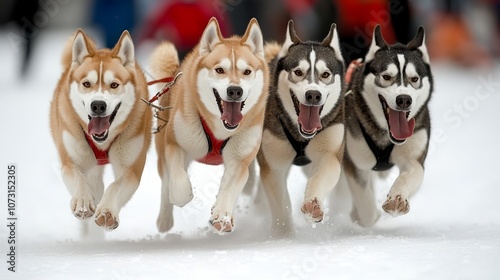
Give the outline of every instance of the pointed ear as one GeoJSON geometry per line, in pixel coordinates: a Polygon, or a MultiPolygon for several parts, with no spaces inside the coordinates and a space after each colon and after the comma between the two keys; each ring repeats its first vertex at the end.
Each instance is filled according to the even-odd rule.
{"type": "Polygon", "coordinates": [[[365,62],[369,62],[370,61],[374,58],[375,54],[378,50],[382,48],[386,48],[388,45],[384,39],[383,38],[381,32],[380,25],[376,25],[375,29],[374,30],[370,47],[367,54],[365,58],[365,62]]]}
{"type": "Polygon", "coordinates": [[[281,58],[287,55],[289,49],[292,45],[301,43],[301,41],[296,34],[295,30],[294,29],[294,23],[291,19],[288,23],[286,37],[285,41],[279,54],[278,53],[278,58],[281,58]]]}
{"type": "Polygon", "coordinates": [[[256,19],[252,18],[250,21],[245,33],[243,37],[242,38],[242,43],[248,45],[254,54],[264,57],[264,53],[263,36],[259,25],[256,19]]]}
{"type": "Polygon", "coordinates": [[[118,42],[115,47],[114,46],[113,52],[121,61],[124,67],[134,67],[135,65],[135,56],[134,45],[130,35],[128,31],[126,29],[122,34],[118,42]]]}
{"type": "Polygon", "coordinates": [[[93,50],[92,46],[90,45],[86,36],[83,30],[82,29],[78,29],[73,42],[72,51],[72,63],[75,63],[79,65],[83,63],[84,58],[90,55],[93,50]]]}
{"type": "Polygon", "coordinates": [[[207,54],[212,51],[214,47],[218,42],[222,41],[223,37],[222,37],[218,22],[215,17],[212,17],[209,22],[203,33],[202,37],[200,41],[200,55],[204,55],[207,54]]]}
{"type": "Polygon", "coordinates": [[[338,38],[338,34],[336,30],[336,24],[333,23],[330,28],[330,30],[327,36],[322,42],[323,45],[332,47],[334,49],[336,57],[339,61],[344,61],[342,55],[340,48],[339,40],[338,38]]]}
{"type": "Polygon", "coordinates": [[[420,26],[416,35],[407,45],[408,48],[412,50],[419,49],[422,53],[422,57],[424,61],[428,64],[430,63],[429,57],[425,43],[425,32],[424,27],[420,26]]]}

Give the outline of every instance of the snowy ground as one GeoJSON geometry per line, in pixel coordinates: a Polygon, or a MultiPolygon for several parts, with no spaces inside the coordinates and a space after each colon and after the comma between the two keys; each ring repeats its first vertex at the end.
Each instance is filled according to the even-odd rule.
{"type": "MultiPolygon", "coordinates": [[[[5,279],[227,279],[500,279],[500,188],[498,139],[500,132],[494,122],[500,118],[500,67],[483,71],[472,71],[448,65],[434,65],[436,87],[431,106],[433,129],[431,152],[427,161],[425,178],[421,191],[411,199],[411,212],[406,216],[395,218],[384,215],[375,227],[367,230],[351,223],[348,217],[349,205],[345,203],[331,203],[327,221],[314,228],[307,224],[298,210],[306,180],[296,168],[289,181],[297,236],[286,239],[270,238],[270,220],[265,204],[254,204],[252,196],[242,194],[235,214],[236,231],[228,236],[218,236],[209,231],[207,223],[211,206],[214,200],[222,169],[196,165],[191,168],[196,198],[184,209],[175,209],[175,227],[167,234],[158,234],[155,225],[159,205],[160,181],[156,171],[156,156],[151,149],[141,185],[133,198],[121,211],[119,228],[106,234],[106,241],[84,242],[79,235],[79,222],[69,211],[70,196],[60,178],[57,154],[49,134],[48,111],[52,93],[60,73],[60,52],[67,35],[60,32],[46,32],[41,36],[34,58],[34,66],[27,80],[18,79],[18,56],[5,31],[0,31],[0,83],[2,87],[0,94],[1,145],[0,172],[4,182],[0,192],[0,209],[2,221],[0,228],[0,278],[5,279]],[[18,167],[17,255],[16,274],[7,271],[7,166],[14,162],[18,167]]],[[[380,206],[388,189],[388,182],[381,181],[378,191],[380,206]]],[[[335,201],[349,195],[341,189],[333,195],[335,201]]],[[[105,180],[109,183],[112,178],[109,171],[105,180]]]]}

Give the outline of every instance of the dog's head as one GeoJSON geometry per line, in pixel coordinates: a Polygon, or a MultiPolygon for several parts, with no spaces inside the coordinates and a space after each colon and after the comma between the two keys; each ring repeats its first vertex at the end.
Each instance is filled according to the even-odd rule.
{"type": "Polygon", "coordinates": [[[300,134],[305,138],[312,138],[322,127],[321,118],[327,115],[335,106],[341,95],[344,71],[344,63],[341,53],[335,24],[332,24],[329,33],[322,42],[302,42],[295,33],[293,20],[289,20],[285,42],[277,57],[278,61],[276,74],[278,93],[286,111],[293,121],[297,123],[300,134]]]}
{"type": "Polygon", "coordinates": [[[421,108],[427,104],[432,91],[432,79],[429,58],[425,43],[425,34],[423,26],[419,28],[416,36],[406,45],[398,43],[394,45],[388,45],[383,38],[379,26],[375,27],[370,48],[365,58],[365,66],[363,74],[363,87],[362,94],[380,127],[388,130],[391,141],[396,144],[402,144],[412,135],[415,125],[415,117],[421,108]]]}
{"type": "Polygon", "coordinates": [[[92,41],[90,41],[82,30],[78,30],[72,45],[72,55],[69,97],[74,108],[81,120],[83,128],[97,144],[105,143],[113,128],[119,126],[125,122],[136,100],[134,82],[135,63],[133,42],[128,32],[124,31],[115,47],[111,50],[107,49],[96,50],[92,41]]]}
{"type": "Polygon", "coordinates": [[[244,117],[259,100],[264,93],[265,75],[267,75],[267,67],[264,57],[262,33],[256,20],[252,18],[245,33],[241,38],[236,36],[228,39],[223,38],[216,18],[212,18],[203,33],[198,50],[201,58],[197,75],[197,91],[200,96],[202,104],[212,115],[220,117],[222,123],[227,130],[233,130],[237,128],[244,117]]]}

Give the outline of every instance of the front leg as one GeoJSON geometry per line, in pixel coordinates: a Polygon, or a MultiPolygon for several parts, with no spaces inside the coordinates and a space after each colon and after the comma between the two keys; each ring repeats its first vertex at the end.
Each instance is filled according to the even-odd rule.
{"type": "Polygon", "coordinates": [[[62,165],[62,177],[64,182],[72,197],[70,205],[73,215],[78,218],[83,220],[92,217],[95,211],[95,199],[90,186],[87,178],[77,166],[70,162],[62,165]]]}
{"type": "Polygon", "coordinates": [[[374,191],[373,182],[371,170],[364,170],[358,169],[349,159],[345,159],[345,167],[344,171],[352,197],[353,203],[353,208],[351,214],[351,219],[356,223],[364,227],[371,227],[377,222],[380,217],[380,212],[377,208],[376,201],[376,197],[374,191]]]}
{"type": "Polygon", "coordinates": [[[423,180],[424,170],[422,165],[419,162],[415,161],[412,163],[400,168],[400,175],[395,181],[382,207],[386,212],[394,216],[397,216],[401,215],[406,214],[410,211],[410,206],[408,200],[411,195],[418,190],[423,180]]]}
{"type": "Polygon", "coordinates": [[[333,155],[331,156],[325,156],[324,159],[318,162],[313,162],[311,168],[311,175],[308,180],[305,192],[305,198],[303,203],[301,209],[305,216],[306,220],[312,223],[317,223],[322,221],[325,215],[324,210],[323,202],[327,195],[329,195],[339,180],[341,168],[340,161],[333,155]]]}
{"type": "Polygon", "coordinates": [[[212,208],[211,215],[209,222],[213,227],[216,233],[221,234],[232,232],[234,228],[234,223],[232,213],[238,197],[242,191],[248,178],[249,172],[248,167],[250,162],[245,161],[227,160],[225,164],[225,170],[221,182],[221,186],[216,199],[215,203],[212,208]]]}
{"type": "Polygon", "coordinates": [[[167,175],[169,181],[168,185],[169,187],[168,191],[170,202],[171,203],[179,207],[183,207],[193,199],[192,186],[189,177],[187,173],[186,153],[181,147],[176,144],[171,143],[167,144],[166,151],[166,165],[168,172],[168,177],[167,175]]]}
{"type": "Polygon", "coordinates": [[[291,216],[291,203],[288,192],[286,182],[290,168],[290,163],[276,162],[277,157],[275,157],[272,153],[265,155],[262,149],[258,155],[260,167],[260,175],[263,188],[266,194],[272,217],[272,230],[273,236],[281,237],[282,236],[287,236],[293,232],[293,228],[291,216]],[[267,160],[266,156],[270,157],[271,161],[267,160]]]}
{"type": "Polygon", "coordinates": [[[391,156],[394,162],[400,168],[400,173],[398,177],[395,181],[382,207],[386,212],[395,216],[402,215],[408,213],[410,209],[408,201],[409,197],[418,190],[423,180],[424,172],[423,162],[426,156],[428,140],[427,130],[423,129],[416,132],[413,136],[408,139],[406,143],[395,147],[391,156]]]}
{"type": "Polygon", "coordinates": [[[255,158],[261,142],[262,130],[262,126],[255,126],[249,129],[231,137],[231,139],[226,145],[223,151],[223,158],[225,170],[221,181],[221,185],[215,202],[212,208],[212,213],[209,222],[213,227],[216,233],[221,234],[232,232],[234,228],[234,223],[232,213],[238,197],[242,191],[249,177],[249,166],[255,158]]]}
{"type": "Polygon", "coordinates": [[[117,180],[116,180],[110,184],[104,193],[103,197],[96,210],[95,219],[96,224],[105,229],[112,230],[117,228],[119,224],[119,214],[120,210],[130,199],[137,189],[139,185],[141,173],[135,170],[131,167],[129,168],[115,168],[115,173],[119,174],[117,180]]]}
{"type": "Polygon", "coordinates": [[[323,202],[337,184],[339,180],[341,169],[341,165],[340,161],[342,157],[344,126],[340,123],[326,129],[316,136],[309,144],[306,151],[311,160],[308,172],[309,174],[305,192],[305,198],[301,210],[304,214],[306,219],[310,222],[321,222],[325,216],[323,202]]]}
{"type": "Polygon", "coordinates": [[[115,140],[115,144],[110,148],[110,161],[112,165],[116,180],[109,185],[104,194],[96,210],[95,219],[96,224],[105,229],[111,230],[117,228],[119,224],[119,212],[124,205],[128,202],[137,189],[139,185],[145,163],[146,155],[149,141],[145,143],[143,136],[138,136],[130,140],[120,139],[115,140]]]}

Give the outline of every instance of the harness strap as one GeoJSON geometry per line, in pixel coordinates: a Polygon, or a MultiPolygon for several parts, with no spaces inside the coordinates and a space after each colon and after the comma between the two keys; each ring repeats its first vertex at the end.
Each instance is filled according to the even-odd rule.
{"type": "Polygon", "coordinates": [[[372,170],[377,171],[384,171],[392,168],[394,164],[389,162],[390,155],[394,147],[394,143],[391,143],[386,147],[382,149],[378,146],[368,134],[360,122],[359,125],[365,140],[376,159],[376,163],[372,170]]]}
{"type": "Polygon", "coordinates": [[[101,150],[97,147],[95,143],[88,134],[84,132],[85,137],[94,154],[97,161],[98,165],[105,165],[109,163],[110,163],[109,158],[108,150],[101,150]]]}
{"type": "Polygon", "coordinates": [[[305,153],[305,150],[308,144],[309,144],[309,140],[301,141],[297,141],[286,127],[282,119],[278,118],[289,142],[292,146],[296,153],[296,155],[292,163],[295,165],[299,166],[303,166],[308,164],[312,162],[311,161],[307,156],[305,153]]]}
{"type": "Polygon", "coordinates": [[[201,116],[200,119],[203,129],[207,139],[208,145],[208,151],[206,155],[202,158],[197,160],[198,162],[210,165],[219,165],[223,163],[223,159],[222,154],[223,149],[229,140],[230,138],[223,140],[217,139],[213,133],[209,128],[204,119],[201,116]]]}

